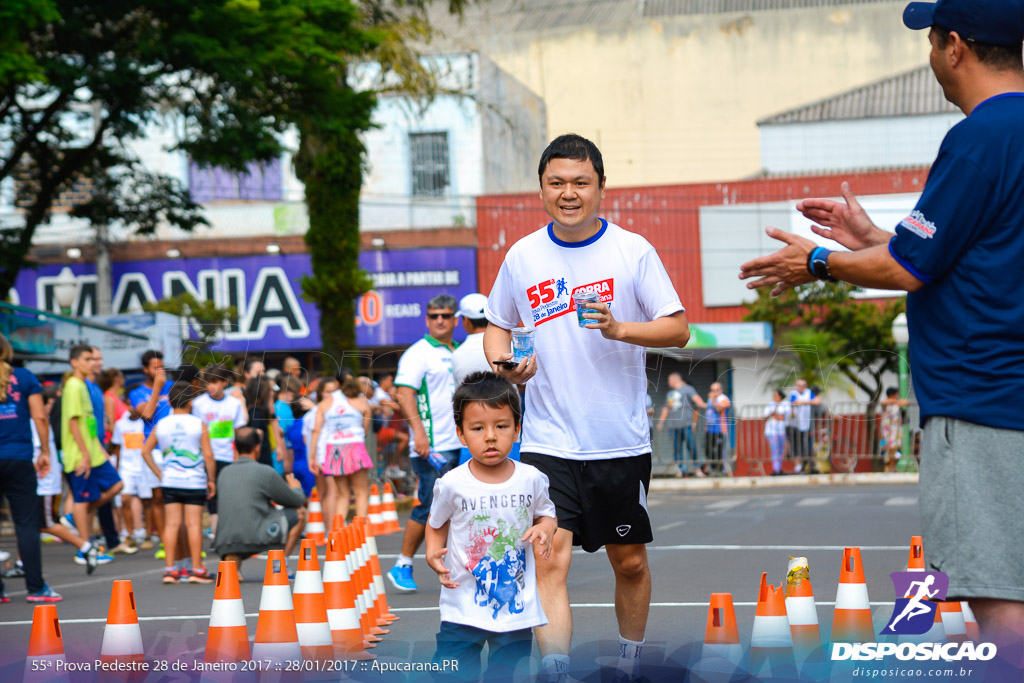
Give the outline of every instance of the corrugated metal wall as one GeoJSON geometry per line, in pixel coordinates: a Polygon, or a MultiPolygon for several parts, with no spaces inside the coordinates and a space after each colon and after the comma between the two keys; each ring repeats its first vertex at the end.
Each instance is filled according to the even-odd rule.
{"type": "MultiPolygon", "coordinates": [[[[793,200],[816,196],[838,196],[841,181],[849,181],[854,192],[861,195],[915,192],[923,189],[927,168],[758,179],[721,183],[613,189],[608,191],[602,205],[601,215],[624,228],[642,234],[658,251],[687,311],[690,322],[738,322],[745,311],[741,306],[705,308],[703,304],[699,231],[699,206],[793,200]]],[[[478,274],[480,291],[488,294],[508,248],[520,238],[549,222],[536,193],[485,196],[477,198],[478,242],[478,274]]]]}

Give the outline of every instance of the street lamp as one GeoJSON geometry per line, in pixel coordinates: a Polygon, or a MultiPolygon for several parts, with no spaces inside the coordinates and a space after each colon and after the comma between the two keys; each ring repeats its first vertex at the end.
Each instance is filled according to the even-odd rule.
{"type": "MultiPolygon", "coordinates": [[[[906,313],[900,313],[894,320],[892,324],[892,336],[897,346],[899,359],[899,393],[901,401],[907,399],[909,395],[909,369],[907,355],[910,336],[906,313]]],[[[910,427],[908,418],[903,425],[903,446],[902,451],[903,457],[911,457],[910,427]]]]}
{"type": "Polygon", "coordinates": [[[71,315],[71,310],[75,300],[78,289],[78,285],[77,280],[70,268],[65,266],[60,272],[58,276],[55,280],[53,290],[55,298],[62,314],[67,315],[71,315]]]}

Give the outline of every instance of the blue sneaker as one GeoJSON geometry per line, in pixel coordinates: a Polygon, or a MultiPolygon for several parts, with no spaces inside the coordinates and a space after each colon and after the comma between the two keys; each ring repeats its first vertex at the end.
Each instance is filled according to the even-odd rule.
{"type": "Polygon", "coordinates": [[[388,579],[395,589],[400,592],[407,593],[415,592],[419,589],[412,576],[413,570],[412,566],[402,566],[394,565],[387,574],[388,579]]]}
{"type": "Polygon", "coordinates": [[[62,600],[62,596],[53,590],[48,584],[44,584],[44,588],[39,591],[30,593],[26,596],[26,601],[33,603],[54,603],[62,600]]]}

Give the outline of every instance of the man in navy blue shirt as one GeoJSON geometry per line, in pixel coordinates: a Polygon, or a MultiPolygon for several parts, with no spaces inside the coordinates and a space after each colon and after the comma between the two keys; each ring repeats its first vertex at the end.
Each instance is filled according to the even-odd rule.
{"type": "Polygon", "coordinates": [[[903,22],[911,29],[930,29],[930,66],[945,95],[968,116],[946,134],[915,210],[897,226],[894,235],[873,225],[844,182],[842,191],[846,201],[804,200],[796,208],[817,224],[813,231],[852,250],[833,253],[803,238],[769,227],[767,233],[788,246],[742,265],[740,278],[758,278],[747,287],[773,287],[773,295],[815,279],[838,279],[865,287],[908,290],[907,313],[911,336],[910,359],[924,427],[920,496],[926,556],[932,568],[949,575],[948,600],[968,600],[988,641],[1020,644],[1024,637],[1024,467],[1020,467],[1024,446],[1024,294],[1020,271],[1024,258],[1024,3],[1020,0],[940,0],[936,3],[912,2],[906,9],[903,22]]]}

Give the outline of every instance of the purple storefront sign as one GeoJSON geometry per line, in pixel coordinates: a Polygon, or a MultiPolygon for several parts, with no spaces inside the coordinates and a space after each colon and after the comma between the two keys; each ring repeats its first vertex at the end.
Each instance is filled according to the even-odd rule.
{"type": "MultiPolygon", "coordinates": [[[[174,259],[112,263],[114,314],[140,311],[143,303],[162,299],[188,291],[200,299],[213,299],[219,307],[235,306],[238,311],[238,321],[215,347],[224,352],[316,350],[321,347],[318,308],[302,297],[301,278],[311,272],[309,255],[302,254],[198,259],[174,259]]],[[[375,282],[374,289],[357,301],[357,345],[362,348],[409,345],[425,335],[426,302],[437,293],[449,293],[458,298],[476,290],[476,254],[473,248],[433,248],[416,250],[365,252],[359,262],[375,282]]],[[[53,286],[63,265],[50,265],[20,272],[14,291],[21,305],[58,312],[53,286]]],[[[72,315],[83,317],[95,315],[96,276],[93,264],[71,264],[79,286],[72,315]]]]}

